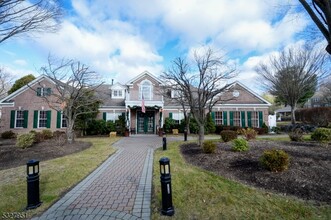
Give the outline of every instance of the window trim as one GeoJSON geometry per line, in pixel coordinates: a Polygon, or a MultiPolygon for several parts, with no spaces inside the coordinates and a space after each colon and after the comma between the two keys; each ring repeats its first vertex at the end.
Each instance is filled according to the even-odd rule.
{"type": "Polygon", "coordinates": [[[124,90],[122,89],[113,89],[112,92],[112,98],[117,99],[125,98],[124,97],[124,90]],[[115,91],[117,93],[115,96],[115,91]],[[121,95],[117,95],[120,93],[121,93],[121,95]]]}
{"type": "Polygon", "coordinates": [[[142,100],[143,91],[143,87],[148,83],[149,85],[149,89],[148,94],[149,92],[149,98],[145,96],[144,95],[144,100],[149,100],[147,101],[153,100],[153,86],[152,82],[146,79],[142,81],[139,86],[139,100],[142,100]]]}
{"type": "Polygon", "coordinates": [[[47,110],[39,110],[38,113],[38,128],[47,128],[47,119],[48,121],[47,114],[47,110]],[[46,119],[45,120],[45,127],[41,127],[40,125],[40,121],[41,119],[40,118],[41,112],[45,112],[46,119]]]}
{"type": "Polygon", "coordinates": [[[22,110],[15,110],[15,119],[14,128],[20,128],[18,129],[24,128],[24,119],[25,121],[24,115],[24,111],[22,110]],[[19,120],[23,120],[22,127],[18,127],[17,124],[17,119],[18,121],[17,114],[19,111],[22,112],[22,118],[19,120]]]}

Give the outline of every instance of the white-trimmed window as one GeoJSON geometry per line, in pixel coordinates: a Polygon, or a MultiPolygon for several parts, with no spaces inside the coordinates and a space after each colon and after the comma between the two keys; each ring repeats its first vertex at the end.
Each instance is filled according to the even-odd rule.
{"type": "Polygon", "coordinates": [[[51,94],[51,88],[38,87],[37,90],[37,96],[50,96],[51,94]]]}
{"type": "Polygon", "coordinates": [[[114,122],[120,118],[117,118],[123,114],[120,112],[112,112],[110,113],[106,113],[106,121],[110,121],[114,122]]]}
{"type": "Polygon", "coordinates": [[[215,124],[218,125],[223,125],[223,112],[221,111],[217,111],[219,112],[215,112],[215,124]]]}
{"type": "Polygon", "coordinates": [[[233,114],[233,125],[235,126],[239,126],[240,127],[241,126],[241,122],[240,111],[234,111],[233,114]]]}
{"type": "Polygon", "coordinates": [[[20,110],[17,110],[16,113],[15,124],[15,128],[23,128],[24,126],[24,111],[20,110]]]}
{"type": "Polygon", "coordinates": [[[180,124],[181,120],[185,119],[184,118],[184,113],[182,112],[174,112],[176,113],[172,113],[172,118],[175,122],[176,124],[180,124]]]}
{"type": "Polygon", "coordinates": [[[41,128],[46,128],[47,126],[47,111],[39,111],[39,120],[38,127],[41,128]]]}
{"type": "Polygon", "coordinates": [[[141,83],[139,91],[139,97],[141,101],[143,96],[144,100],[152,100],[152,83],[150,81],[146,80],[145,80],[141,83]]]}
{"type": "Polygon", "coordinates": [[[123,90],[119,89],[114,89],[116,90],[112,90],[112,97],[115,98],[123,98],[124,97],[124,93],[123,90]]]}
{"type": "Polygon", "coordinates": [[[67,126],[67,122],[66,115],[65,117],[62,113],[61,116],[61,126],[62,128],[66,128],[67,126]]]}
{"type": "Polygon", "coordinates": [[[251,116],[251,121],[252,127],[259,127],[259,116],[258,111],[252,111],[251,116]]]}

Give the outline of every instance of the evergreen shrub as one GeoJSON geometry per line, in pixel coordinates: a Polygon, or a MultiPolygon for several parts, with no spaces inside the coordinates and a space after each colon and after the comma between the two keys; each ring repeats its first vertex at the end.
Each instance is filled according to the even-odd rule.
{"type": "Polygon", "coordinates": [[[18,135],[16,145],[17,146],[24,149],[32,146],[35,141],[35,134],[30,132],[28,133],[26,133],[18,135]]]}
{"type": "Polygon", "coordinates": [[[214,153],[215,153],[217,146],[215,142],[211,141],[204,141],[203,145],[203,149],[204,153],[209,153],[207,154],[214,153]]]}
{"type": "Polygon", "coordinates": [[[238,152],[247,151],[249,150],[249,146],[247,141],[245,139],[239,138],[238,139],[234,139],[233,142],[232,150],[238,152]]]}
{"type": "Polygon", "coordinates": [[[269,170],[273,172],[280,172],[285,170],[288,169],[289,163],[289,156],[286,152],[282,150],[273,149],[271,150],[265,150],[263,154],[260,158],[260,162],[262,166],[269,170]]]}

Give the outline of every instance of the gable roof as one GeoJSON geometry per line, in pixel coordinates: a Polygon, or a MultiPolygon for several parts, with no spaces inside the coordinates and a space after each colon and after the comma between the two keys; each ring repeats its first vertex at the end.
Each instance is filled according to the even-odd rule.
{"type": "Polygon", "coordinates": [[[142,78],[146,75],[150,76],[152,78],[160,84],[163,84],[163,82],[158,78],[149,72],[147,71],[145,71],[143,72],[137,76],[126,83],[126,85],[133,85],[134,83],[135,82],[142,78]]]}
{"type": "Polygon", "coordinates": [[[56,83],[49,77],[45,75],[41,75],[37,77],[37,78],[30,82],[26,85],[17,90],[9,95],[5,97],[1,100],[0,99],[0,104],[3,103],[7,103],[11,102],[12,99],[29,89],[31,87],[44,80],[45,79],[54,84],[56,83]]]}
{"type": "Polygon", "coordinates": [[[235,86],[238,85],[243,88],[249,93],[254,96],[254,97],[258,99],[262,102],[266,104],[267,106],[271,106],[272,104],[259,95],[249,88],[247,87],[243,84],[238,81],[235,81],[231,86],[230,88],[235,86]]]}

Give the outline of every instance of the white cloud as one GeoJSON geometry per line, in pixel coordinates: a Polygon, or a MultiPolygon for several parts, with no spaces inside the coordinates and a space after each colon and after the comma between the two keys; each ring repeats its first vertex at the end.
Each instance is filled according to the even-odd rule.
{"type": "Polygon", "coordinates": [[[13,62],[18,65],[21,66],[26,66],[28,64],[26,60],[22,59],[16,59],[18,60],[14,60],[13,62]]]}

